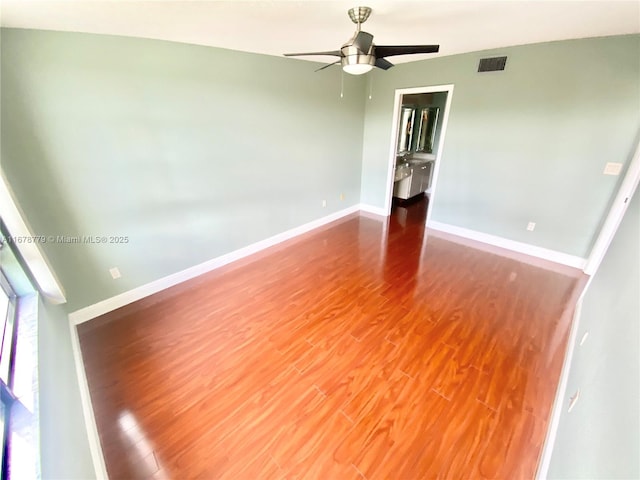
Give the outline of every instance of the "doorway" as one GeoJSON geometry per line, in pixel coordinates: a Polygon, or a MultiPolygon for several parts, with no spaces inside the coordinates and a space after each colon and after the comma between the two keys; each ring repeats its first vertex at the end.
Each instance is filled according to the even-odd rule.
{"type": "Polygon", "coordinates": [[[395,95],[390,149],[385,202],[385,210],[387,215],[391,214],[393,204],[402,201],[414,201],[422,196],[429,197],[425,200],[428,205],[425,216],[425,225],[429,221],[435,196],[453,90],[453,85],[441,85],[437,86],[396,89],[395,95]]]}

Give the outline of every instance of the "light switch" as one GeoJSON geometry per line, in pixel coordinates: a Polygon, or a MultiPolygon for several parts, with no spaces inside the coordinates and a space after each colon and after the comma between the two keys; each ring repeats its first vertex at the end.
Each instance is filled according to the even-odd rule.
{"type": "Polygon", "coordinates": [[[605,167],[603,174],[608,175],[612,175],[616,176],[620,174],[622,167],[622,163],[618,163],[608,162],[605,167]]]}

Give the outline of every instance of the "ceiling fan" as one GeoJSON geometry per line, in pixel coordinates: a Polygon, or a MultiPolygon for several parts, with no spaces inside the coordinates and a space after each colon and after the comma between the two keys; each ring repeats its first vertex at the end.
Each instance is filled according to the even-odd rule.
{"type": "Polygon", "coordinates": [[[351,8],[348,12],[350,18],[357,26],[356,33],[338,50],[332,51],[283,54],[287,56],[306,56],[313,55],[336,56],[340,59],[315,70],[319,71],[341,62],[343,70],[348,73],[356,75],[363,74],[371,70],[374,66],[384,70],[391,68],[394,64],[388,61],[385,57],[410,54],[435,53],[439,51],[439,45],[413,45],[391,46],[381,46],[373,44],[373,35],[361,30],[361,26],[369,17],[372,11],[370,7],[363,6],[351,8]]]}

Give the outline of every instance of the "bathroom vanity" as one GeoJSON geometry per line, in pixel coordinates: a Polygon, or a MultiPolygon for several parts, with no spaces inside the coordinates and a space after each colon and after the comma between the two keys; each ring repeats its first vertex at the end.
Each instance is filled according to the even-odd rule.
{"type": "Polygon", "coordinates": [[[396,164],[395,171],[393,196],[402,199],[407,199],[427,191],[430,185],[434,161],[430,159],[426,160],[414,159],[396,164]]]}
{"type": "Polygon", "coordinates": [[[429,190],[435,159],[434,148],[440,108],[436,107],[415,107],[403,105],[401,110],[399,127],[394,181],[393,196],[402,199],[408,199],[429,190]]]}

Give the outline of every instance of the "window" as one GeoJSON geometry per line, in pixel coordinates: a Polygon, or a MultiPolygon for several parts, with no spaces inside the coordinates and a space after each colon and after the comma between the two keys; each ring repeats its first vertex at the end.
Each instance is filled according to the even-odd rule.
{"type": "Polygon", "coordinates": [[[39,478],[38,412],[37,345],[37,309],[38,297],[23,261],[14,243],[6,239],[12,239],[0,217],[0,416],[0,480],[11,478],[39,478]]]}
{"type": "Polygon", "coordinates": [[[1,288],[0,293],[0,319],[1,323],[0,348],[0,362],[3,366],[0,370],[0,378],[6,383],[8,383],[8,378],[4,366],[6,357],[5,352],[9,353],[9,349],[5,349],[5,338],[8,339],[11,335],[11,310],[13,306],[15,296],[10,288],[6,280],[3,275],[0,284],[1,288]]]}
{"type": "Polygon", "coordinates": [[[0,463],[2,479],[7,478],[6,472],[8,455],[8,444],[7,440],[9,432],[11,408],[15,400],[12,390],[13,378],[13,359],[15,323],[16,317],[16,295],[4,274],[0,270],[0,325],[2,341],[0,345],[0,433],[1,437],[0,442],[2,455],[0,463]]]}

